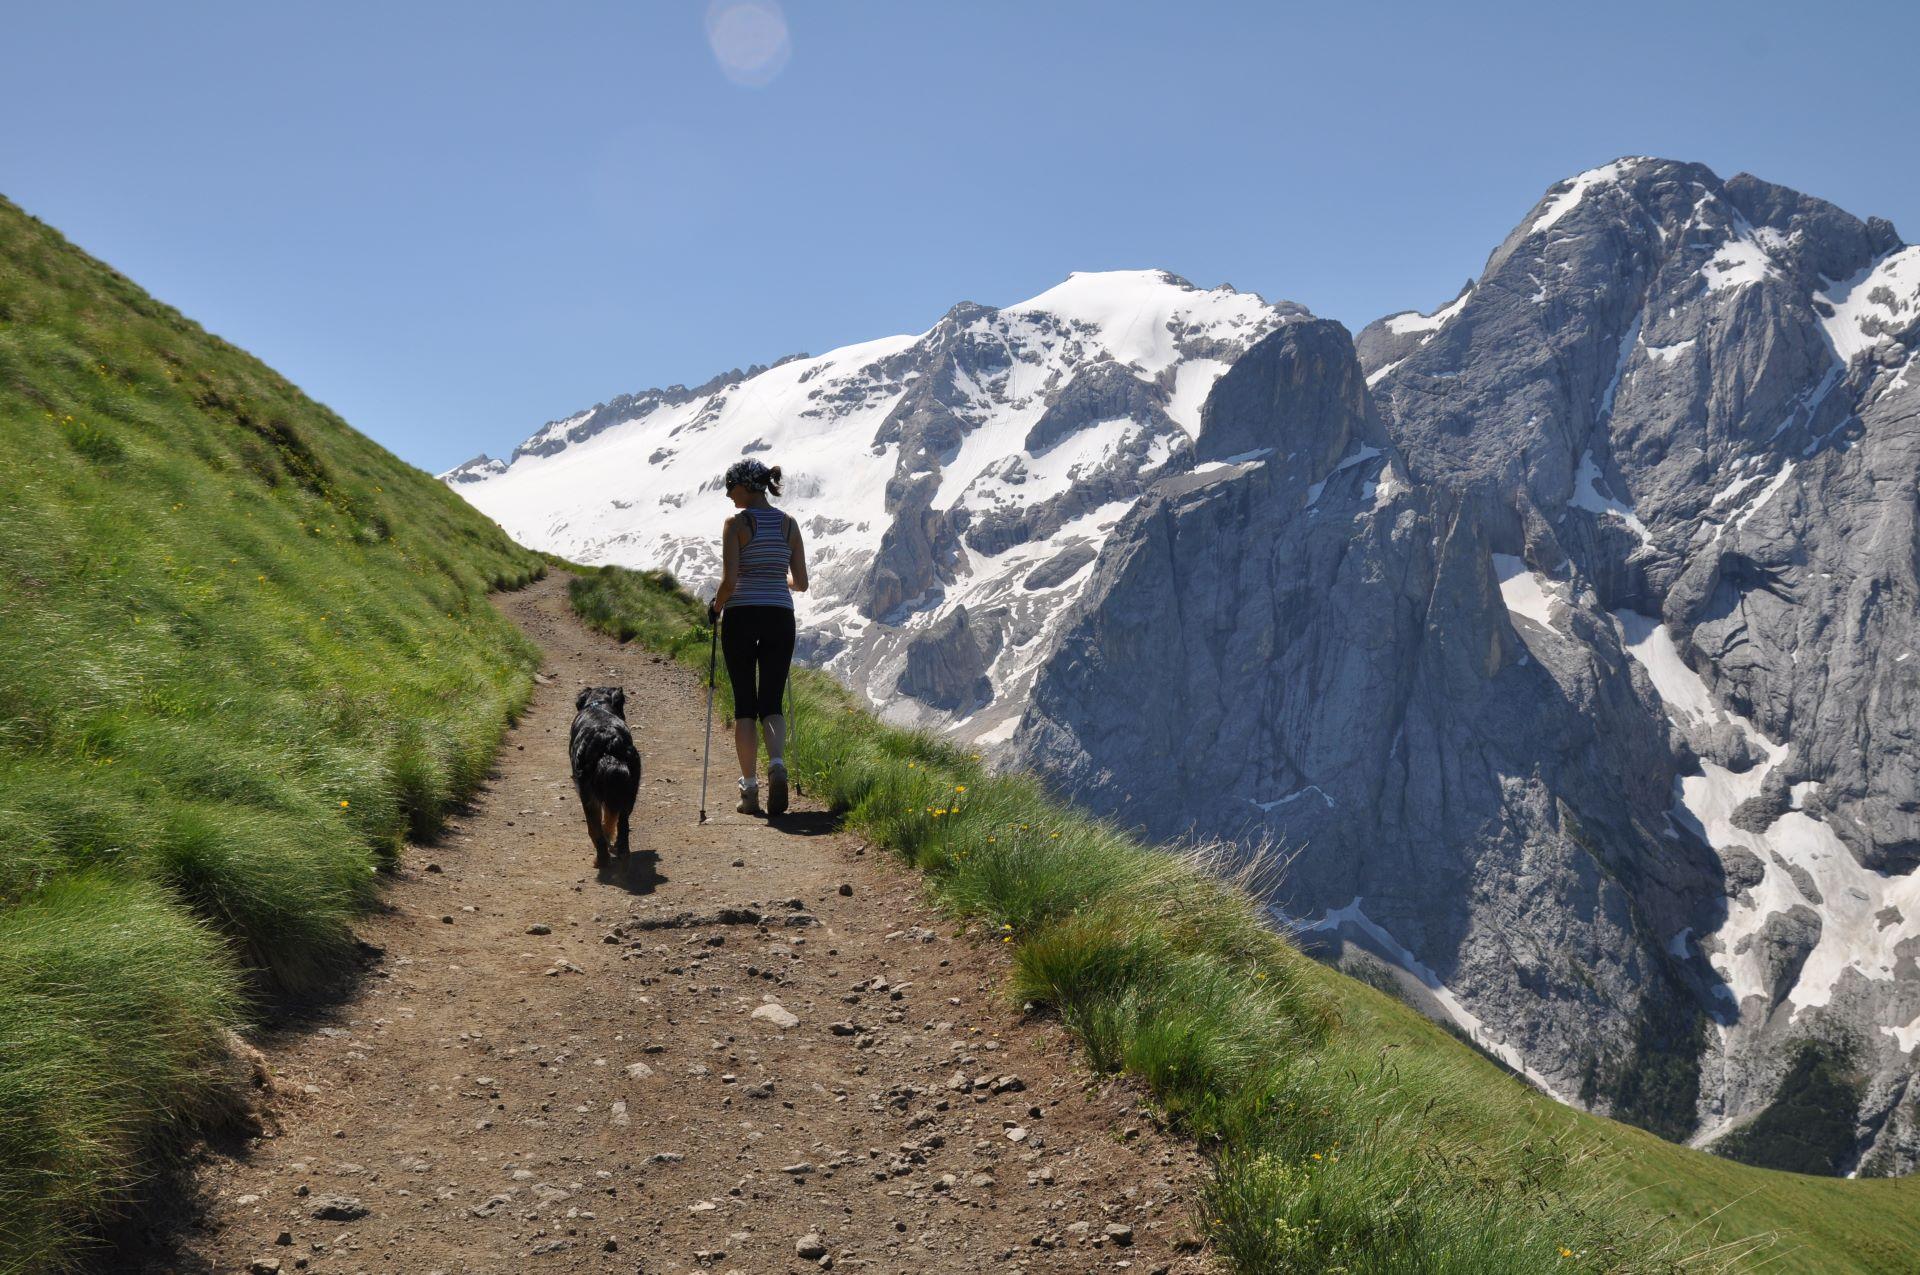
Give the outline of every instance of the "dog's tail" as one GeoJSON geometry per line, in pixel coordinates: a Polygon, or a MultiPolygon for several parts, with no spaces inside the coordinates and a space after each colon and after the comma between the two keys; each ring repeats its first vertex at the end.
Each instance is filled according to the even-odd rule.
{"type": "Polygon", "coordinates": [[[604,755],[598,759],[596,770],[596,778],[599,784],[604,786],[608,790],[617,792],[635,786],[636,777],[631,767],[621,758],[610,755],[604,755]]]}

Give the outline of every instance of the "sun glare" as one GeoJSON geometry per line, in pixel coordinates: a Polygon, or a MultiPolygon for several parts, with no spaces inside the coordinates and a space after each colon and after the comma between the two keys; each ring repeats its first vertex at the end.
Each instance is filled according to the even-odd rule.
{"type": "Polygon", "coordinates": [[[750,87],[765,87],[779,75],[789,60],[791,49],[787,22],[779,6],[771,0],[715,0],[708,12],[706,26],[709,42],[721,70],[733,82],[750,87]]]}

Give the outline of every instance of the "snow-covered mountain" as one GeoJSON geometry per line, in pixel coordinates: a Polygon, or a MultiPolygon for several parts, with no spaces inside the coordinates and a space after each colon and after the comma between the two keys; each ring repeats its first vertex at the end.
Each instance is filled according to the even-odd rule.
{"type": "Polygon", "coordinates": [[[1307,317],[1303,308],[1220,287],[1205,291],[1163,271],[1081,273],[1032,299],[1000,310],[963,302],[921,334],[894,336],[726,375],[699,387],[644,391],[546,425],[504,461],[481,456],[441,476],[521,542],[587,562],[665,568],[703,592],[717,584],[719,528],[731,508],[718,486],[726,466],[747,454],[784,467],[787,494],[777,502],[803,524],[814,587],[800,602],[805,655],[827,664],[896,721],[947,726],[961,737],[989,743],[1007,738],[1025,704],[1025,686],[1059,619],[1084,585],[1103,535],[1158,475],[1185,466],[1206,394],[1233,360],[1279,324],[1307,317]]]}

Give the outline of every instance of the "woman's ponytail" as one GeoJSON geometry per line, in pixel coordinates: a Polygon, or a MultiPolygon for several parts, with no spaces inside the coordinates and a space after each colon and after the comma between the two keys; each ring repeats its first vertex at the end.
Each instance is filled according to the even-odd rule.
{"type": "Polygon", "coordinates": [[[778,464],[769,468],[767,472],[767,489],[773,495],[778,497],[781,493],[781,487],[782,469],[778,464]]]}

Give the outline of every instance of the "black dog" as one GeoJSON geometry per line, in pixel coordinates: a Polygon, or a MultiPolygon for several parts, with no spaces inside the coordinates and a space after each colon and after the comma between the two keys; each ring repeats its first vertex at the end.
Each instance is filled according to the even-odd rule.
{"type": "Polygon", "coordinates": [[[624,717],[624,689],[619,687],[589,687],[581,689],[575,703],[578,711],[571,730],[570,751],[572,773],[596,853],[596,868],[607,867],[609,850],[622,858],[629,854],[629,821],[641,779],[641,760],[624,717]]]}

